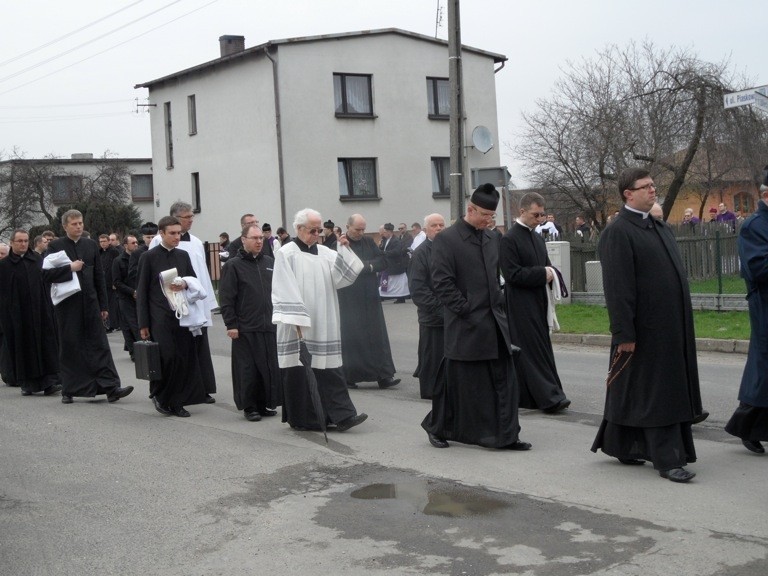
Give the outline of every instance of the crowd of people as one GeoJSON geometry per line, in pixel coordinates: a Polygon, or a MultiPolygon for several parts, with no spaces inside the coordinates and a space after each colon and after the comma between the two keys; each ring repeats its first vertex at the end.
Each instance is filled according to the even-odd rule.
{"type": "MultiPolygon", "coordinates": [[[[20,386],[23,396],[60,394],[65,405],[77,398],[105,395],[111,403],[130,395],[134,387],[121,385],[106,334],[119,328],[132,360],[150,341],[159,351],[159,371],[149,378],[150,398],[158,414],[189,418],[188,406],[215,402],[217,387],[208,337],[213,314],[220,311],[231,345],[231,377],[235,404],[249,422],[282,414],[282,420],[296,430],[347,430],[364,422],[368,416],[357,411],[348,391],[370,383],[384,390],[399,385],[381,302],[411,298],[417,309],[419,336],[417,376],[421,398],[432,401],[422,426],[432,447],[446,449],[453,441],[501,450],[528,451],[533,445],[520,438],[519,408],[558,414],[571,406],[557,370],[550,334],[558,328],[555,303],[568,292],[564,280],[548,258],[545,240],[562,234],[538,193],[526,193],[520,200],[516,218],[504,235],[494,225],[500,193],[488,183],[473,191],[462,217],[448,227],[442,214],[427,214],[422,224],[381,225],[378,245],[369,234],[363,214],[350,215],[344,231],[309,207],[294,215],[293,236],[244,213],[237,239],[221,234],[221,274],[217,302],[202,241],[191,233],[195,215],[190,204],[177,201],[158,223],[145,223],[137,235],[100,234],[97,242],[83,236],[83,214],[73,209],[62,214],[63,237],[32,242],[24,229],[12,232],[10,246],[0,243],[0,371],[6,384],[20,386]]],[[[612,336],[604,415],[592,447],[631,467],[650,462],[663,478],[686,483],[696,475],[685,467],[697,460],[691,427],[707,418],[700,394],[692,311],[685,268],[671,230],[655,213],[656,188],[648,171],[635,169],[623,172],[618,184],[623,206],[600,236],[598,248],[612,336]]],[[[765,306],[768,301],[768,187],[763,186],[758,211],[740,226],[739,249],[747,285],[753,335],[739,395],[740,405],[725,428],[753,452],[764,453],[761,441],[768,440],[768,359],[765,306]]]]}

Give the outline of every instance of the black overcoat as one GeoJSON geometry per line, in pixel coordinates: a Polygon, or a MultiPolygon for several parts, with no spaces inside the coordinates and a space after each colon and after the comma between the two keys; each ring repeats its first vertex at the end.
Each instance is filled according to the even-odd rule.
{"type": "Polygon", "coordinates": [[[750,316],[751,334],[747,360],[742,378],[738,397],[740,401],[751,406],[768,407],[768,205],[760,200],[757,212],[745,220],[741,227],[738,240],[738,245],[741,264],[741,273],[747,284],[747,296],[750,316]]]}
{"type": "Polygon", "coordinates": [[[407,269],[409,260],[407,248],[400,239],[393,237],[388,241],[382,240],[380,244],[380,248],[384,255],[386,267],[386,272],[391,275],[397,275],[405,273],[407,269]]]}
{"type": "Polygon", "coordinates": [[[515,364],[520,388],[520,407],[544,409],[551,408],[565,399],[555,362],[547,319],[549,300],[547,292],[546,267],[551,265],[544,240],[539,234],[516,221],[501,241],[501,267],[505,281],[505,294],[511,342],[523,350],[515,364]]]}
{"type": "Polygon", "coordinates": [[[702,412],[692,310],[687,275],[673,234],[665,222],[629,210],[625,207],[611,224],[602,233],[598,247],[602,270],[604,289],[612,336],[611,359],[618,344],[636,342],[635,351],[629,363],[607,389],[604,418],[610,423],[635,427],[660,427],[689,421],[702,412]]]}

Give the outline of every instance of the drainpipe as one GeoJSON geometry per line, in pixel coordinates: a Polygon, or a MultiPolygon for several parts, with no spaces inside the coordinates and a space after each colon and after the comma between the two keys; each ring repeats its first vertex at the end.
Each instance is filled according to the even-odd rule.
{"type": "Polygon", "coordinates": [[[277,62],[269,53],[270,45],[264,46],[264,54],[272,62],[275,112],[276,134],[278,161],[278,168],[281,218],[282,226],[288,226],[286,215],[286,205],[284,175],[283,148],[282,144],[281,117],[278,75],[278,66],[277,62]]]}

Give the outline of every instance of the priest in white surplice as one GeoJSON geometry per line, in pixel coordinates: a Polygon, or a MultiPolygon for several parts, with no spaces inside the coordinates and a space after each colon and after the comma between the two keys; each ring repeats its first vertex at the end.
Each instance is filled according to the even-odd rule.
{"type": "MultiPolygon", "coordinates": [[[[202,337],[196,339],[200,366],[200,374],[205,386],[206,395],[206,403],[215,403],[215,399],[210,395],[216,393],[216,380],[211,358],[207,328],[213,325],[212,320],[212,310],[218,307],[216,298],[205,256],[205,249],[201,240],[190,233],[194,218],[194,213],[191,205],[185,202],[177,201],[170,206],[170,216],[177,218],[182,228],[182,236],[177,248],[183,250],[188,253],[196,276],[207,296],[203,304],[206,321],[202,329],[202,337]]],[[[159,233],[151,242],[150,249],[155,247],[161,242],[159,233]]]]}
{"type": "Polygon", "coordinates": [[[283,388],[283,421],[300,430],[320,429],[305,380],[305,369],[299,360],[299,327],[312,359],[311,367],[316,377],[327,424],[335,424],[338,431],[344,431],[364,421],[368,417],[365,413],[358,414],[349,396],[342,365],[339,311],[337,289],[351,285],[363,268],[363,262],[349,249],[347,237],[343,234],[338,240],[336,252],[318,243],[322,226],[322,216],[317,212],[308,208],[298,212],[294,218],[295,238],[275,253],[272,289],[273,321],[277,326],[278,363],[281,369],[283,388]]]}

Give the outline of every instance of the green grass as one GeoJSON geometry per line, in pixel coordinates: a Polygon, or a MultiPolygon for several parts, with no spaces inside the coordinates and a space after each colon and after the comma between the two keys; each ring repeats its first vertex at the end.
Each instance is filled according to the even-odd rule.
{"type": "MultiPolygon", "coordinates": [[[[739,275],[724,275],[722,278],[722,294],[746,294],[746,288],[744,280],[739,275]]],[[[717,277],[705,280],[689,281],[690,293],[707,294],[715,294],[719,293],[717,277]]]]}
{"type": "MultiPolygon", "coordinates": [[[[714,311],[694,311],[695,336],[702,338],[748,340],[750,336],[749,316],[747,312],[735,311],[720,312],[714,311]]],[[[606,334],[610,334],[608,316],[606,307],[579,304],[557,306],[557,316],[563,333],[606,334]]]]}

